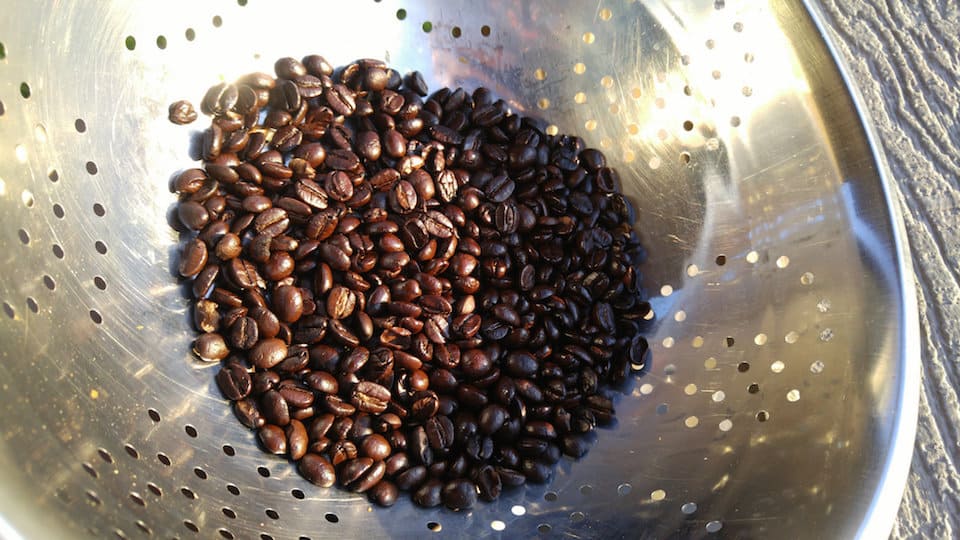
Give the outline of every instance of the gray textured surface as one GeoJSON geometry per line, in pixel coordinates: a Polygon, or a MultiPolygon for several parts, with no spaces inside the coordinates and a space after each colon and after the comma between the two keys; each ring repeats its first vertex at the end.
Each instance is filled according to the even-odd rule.
{"type": "Polygon", "coordinates": [[[845,59],[871,113],[882,146],[899,189],[897,194],[903,208],[916,273],[922,337],[923,381],[916,451],[908,484],[893,533],[894,538],[955,538],[960,532],[960,476],[957,469],[960,453],[958,449],[960,368],[957,353],[960,349],[960,248],[960,191],[957,184],[960,173],[960,126],[957,122],[960,97],[960,9],[954,0],[905,2],[894,0],[824,0],[822,4],[837,49],[845,59]]]}

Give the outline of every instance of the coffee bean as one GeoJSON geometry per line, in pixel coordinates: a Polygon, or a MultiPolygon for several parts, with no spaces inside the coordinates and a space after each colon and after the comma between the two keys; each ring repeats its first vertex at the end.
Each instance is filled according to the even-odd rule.
{"type": "Polygon", "coordinates": [[[430,446],[435,450],[444,450],[450,447],[453,442],[454,432],[454,427],[452,421],[446,416],[434,416],[427,419],[424,427],[430,446]]]}
{"type": "Polygon", "coordinates": [[[221,335],[214,333],[204,333],[194,342],[193,351],[202,361],[212,362],[221,360],[227,357],[229,353],[229,349],[221,335]]]}
{"type": "Polygon", "coordinates": [[[203,269],[207,262],[208,257],[206,244],[199,239],[195,239],[185,245],[182,252],[179,267],[179,274],[186,277],[196,276],[203,269]]]}
{"type": "Polygon", "coordinates": [[[168,117],[170,121],[175,124],[182,125],[190,124],[196,120],[198,116],[193,105],[188,101],[182,99],[171,104],[168,109],[168,117]]]}
{"type": "Polygon", "coordinates": [[[331,290],[327,297],[326,304],[327,314],[334,319],[344,319],[350,316],[354,312],[357,301],[357,296],[355,292],[342,286],[334,286],[331,290]]]}
{"type": "Polygon", "coordinates": [[[361,443],[360,450],[361,455],[372,458],[375,462],[385,460],[390,456],[391,448],[389,443],[386,438],[379,434],[370,434],[365,437],[361,443]]]}
{"type": "Polygon", "coordinates": [[[412,495],[413,502],[419,506],[426,508],[432,508],[440,505],[443,499],[441,493],[444,484],[438,479],[430,479],[417,488],[412,495]]]}
{"type": "Polygon", "coordinates": [[[261,412],[268,423],[275,424],[282,427],[290,423],[290,419],[289,406],[280,393],[275,390],[268,390],[261,396],[259,404],[261,412]]]}
{"type": "Polygon", "coordinates": [[[255,401],[250,398],[246,398],[234,402],[234,412],[240,422],[247,427],[251,429],[257,429],[265,425],[266,421],[260,413],[259,409],[255,401]]]}
{"type": "Polygon", "coordinates": [[[298,465],[298,469],[301,475],[309,481],[321,487],[331,487],[336,481],[336,474],[334,469],[330,462],[318,454],[308,453],[301,458],[298,465]]]}
{"type": "Polygon", "coordinates": [[[393,506],[396,502],[399,494],[399,491],[396,485],[388,480],[382,480],[371,488],[367,493],[371,501],[380,506],[385,507],[393,506]]]}
{"type": "Polygon", "coordinates": [[[268,424],[259,429],[257,434],[260,442],[265,451],[272,454],[282,455],[287,453],[287,441],[283,429],[275,425],[268,424]]]}
{"type": "Polygon", "coordinates": [[[290,286],[280,286],[274,292],[272,297],[273,311],[277,315],[278,319],[286,323],[292,323],[298,321],[302,315],[304,302],[301,291],[298,287],[290,286]]]}
{"type": "Polygon", "coordinates": [[[226,398],[234,401],[243,399],[250,393],[252,385],[250,377],[246,370],[238,363],[232,361],[225,364],[217,374],[216,380],[221,391],[226,398]]]}
{"type": "Polygon", "coordinates": [[[351,395],[351,402],[358,410],[369,413],[378,414],[385,411],[390,400],[391,395],[389,390],[375,383],[367,381],[361,381],[354,389],[351,395]]]}
{"type": "Polygon", "coordinates": [[[443,486],[442,493],[442,499],[445,506],[452,510],[465,510],[473,507],[477,500],[478,494],[478,487],[472,482],[465,479],[458,479],[449,482],[443,486]]]}
{"type": "Polygon", "coordinates": [[[287,354],[287,347],[285,343],[279,339],[275,338],[269,338],[260,340],[252,349],[249,354],[249,359],[252,364],[261,369],[269,369],[283,361],[287,354]]]}

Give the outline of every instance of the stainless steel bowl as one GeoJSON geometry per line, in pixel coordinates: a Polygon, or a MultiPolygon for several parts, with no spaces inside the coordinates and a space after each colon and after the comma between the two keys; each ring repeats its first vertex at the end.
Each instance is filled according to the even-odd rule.
{"type": "Polygon", "coordinates": [[[12,1],[0,21],[0,156],[0,254],[0,353],[0,536],[160,538],[485,537],[880,537],[889,533],[903,486],[913,445],[919,376],[915,297],[896,204],[860,108],[818,25],[816,11],[794,2],[680,1],[521,2],[399,1],[84,2],[12,1]],[[608,153],[640,211],[639,228],[651,255],[643,270],[656,312],[651,370],[637,375],[618,407],[619,422],[582,462],[565,461],[552,485],[531,486],[467,513],[416,509],[405,501],[390,509],[373,509],[363,497],[310,486],[284,460],[264,455],[216,393],[212,369],[191,359],[187,301],[171,274],[177,238],[166,222],[174,200],[167,187],[171,174],[187,165],[190,129],[168,123],[165,106],[177,99],[200,100],[207,85],[256,69],[269,71],[275,58],[316,52],[340,64],[358,57],[381,57],[401,70],[421,70],[433,87],[488,85],[524,113],[541,115],[608,153]]]}

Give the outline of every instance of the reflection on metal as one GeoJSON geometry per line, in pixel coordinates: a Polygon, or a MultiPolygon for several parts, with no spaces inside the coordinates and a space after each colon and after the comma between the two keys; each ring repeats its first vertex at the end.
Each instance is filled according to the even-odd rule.
{"type": "Polygon", "coordinates": [[[84,2],[18,2],[0,22],[5,57],[0,59],[0,304],[0,513],[0,536],[42,538],[139,535],[255,538],[424,536],[482,536],[671,537],[883,537],[891,527],[909,463],[916,415],[919,361],[913,293],[896,207],[887,196],[882,165],[815,20],[799,3],[716,0],[562,2],[457,1],[320,3],[304,0],[285,2],[84,2]],[[188,140],[199,127],[177,127],[166,121],[166,105],[184,97],[198,103],[208,85],[254,70],[271,71],[273,59],[318,52],[338,65],[358,57],[382,57],[401,70],[421,70],[432,85],[490,86],[520,111],[553,121],[550,132],[577,133],[609,155],[638,211],[638,225],[651,258],[641,269],[657,315],[651,331],[652,360],[618,398],[618,421],[582,462],[563,461],[552,485],[526,487],[464,514],[414,508],[405,501],[388,510],[372,510],[362,497],[309,485],[284,460],[264,455],[217,394],[212,367],[191,359],[189,311],[183,287],[171,282],[178,237],[169,227],[171,174],[189,165],[188,140]]]}

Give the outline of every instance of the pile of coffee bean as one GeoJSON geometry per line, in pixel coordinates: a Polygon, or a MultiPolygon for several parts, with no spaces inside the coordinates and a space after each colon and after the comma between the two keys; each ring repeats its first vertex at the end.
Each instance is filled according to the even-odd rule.
{"type": "MultiPolygon", "coordinates": [[[[223,364],[215,379],[241,422],[255,431],[264,450],[297,461],[300,473],[314,484],[367,493],[372,502],[389,507],[403,490],[420,506],[464,509],[528,482],[547,483],[563,454],[579,459],[594,442],[593,429],[614,421],[613,388],[644,363],[648,345],[640,333],[650,309],[641,292],[636,267],[645,254],[632,227],[634,211],[602,153],[575,136],[547,134],[543,121],[518,115],[487,89],[444,88],[431,94],[417,71],[403,77],[380,61],[364,59],[335,70],[322,56],[278,59],[274,76],[258,72],[208,90],[200,110],[214,118],[199,144],[204,167],[185,170],[173,181],[180,200],[176,211],[186,235],[178,272],[193,282],[196,356],[223,364]]],[[[180,122],[189,120],[192,107],[180,102],[170,109],[180,122]]]]}

